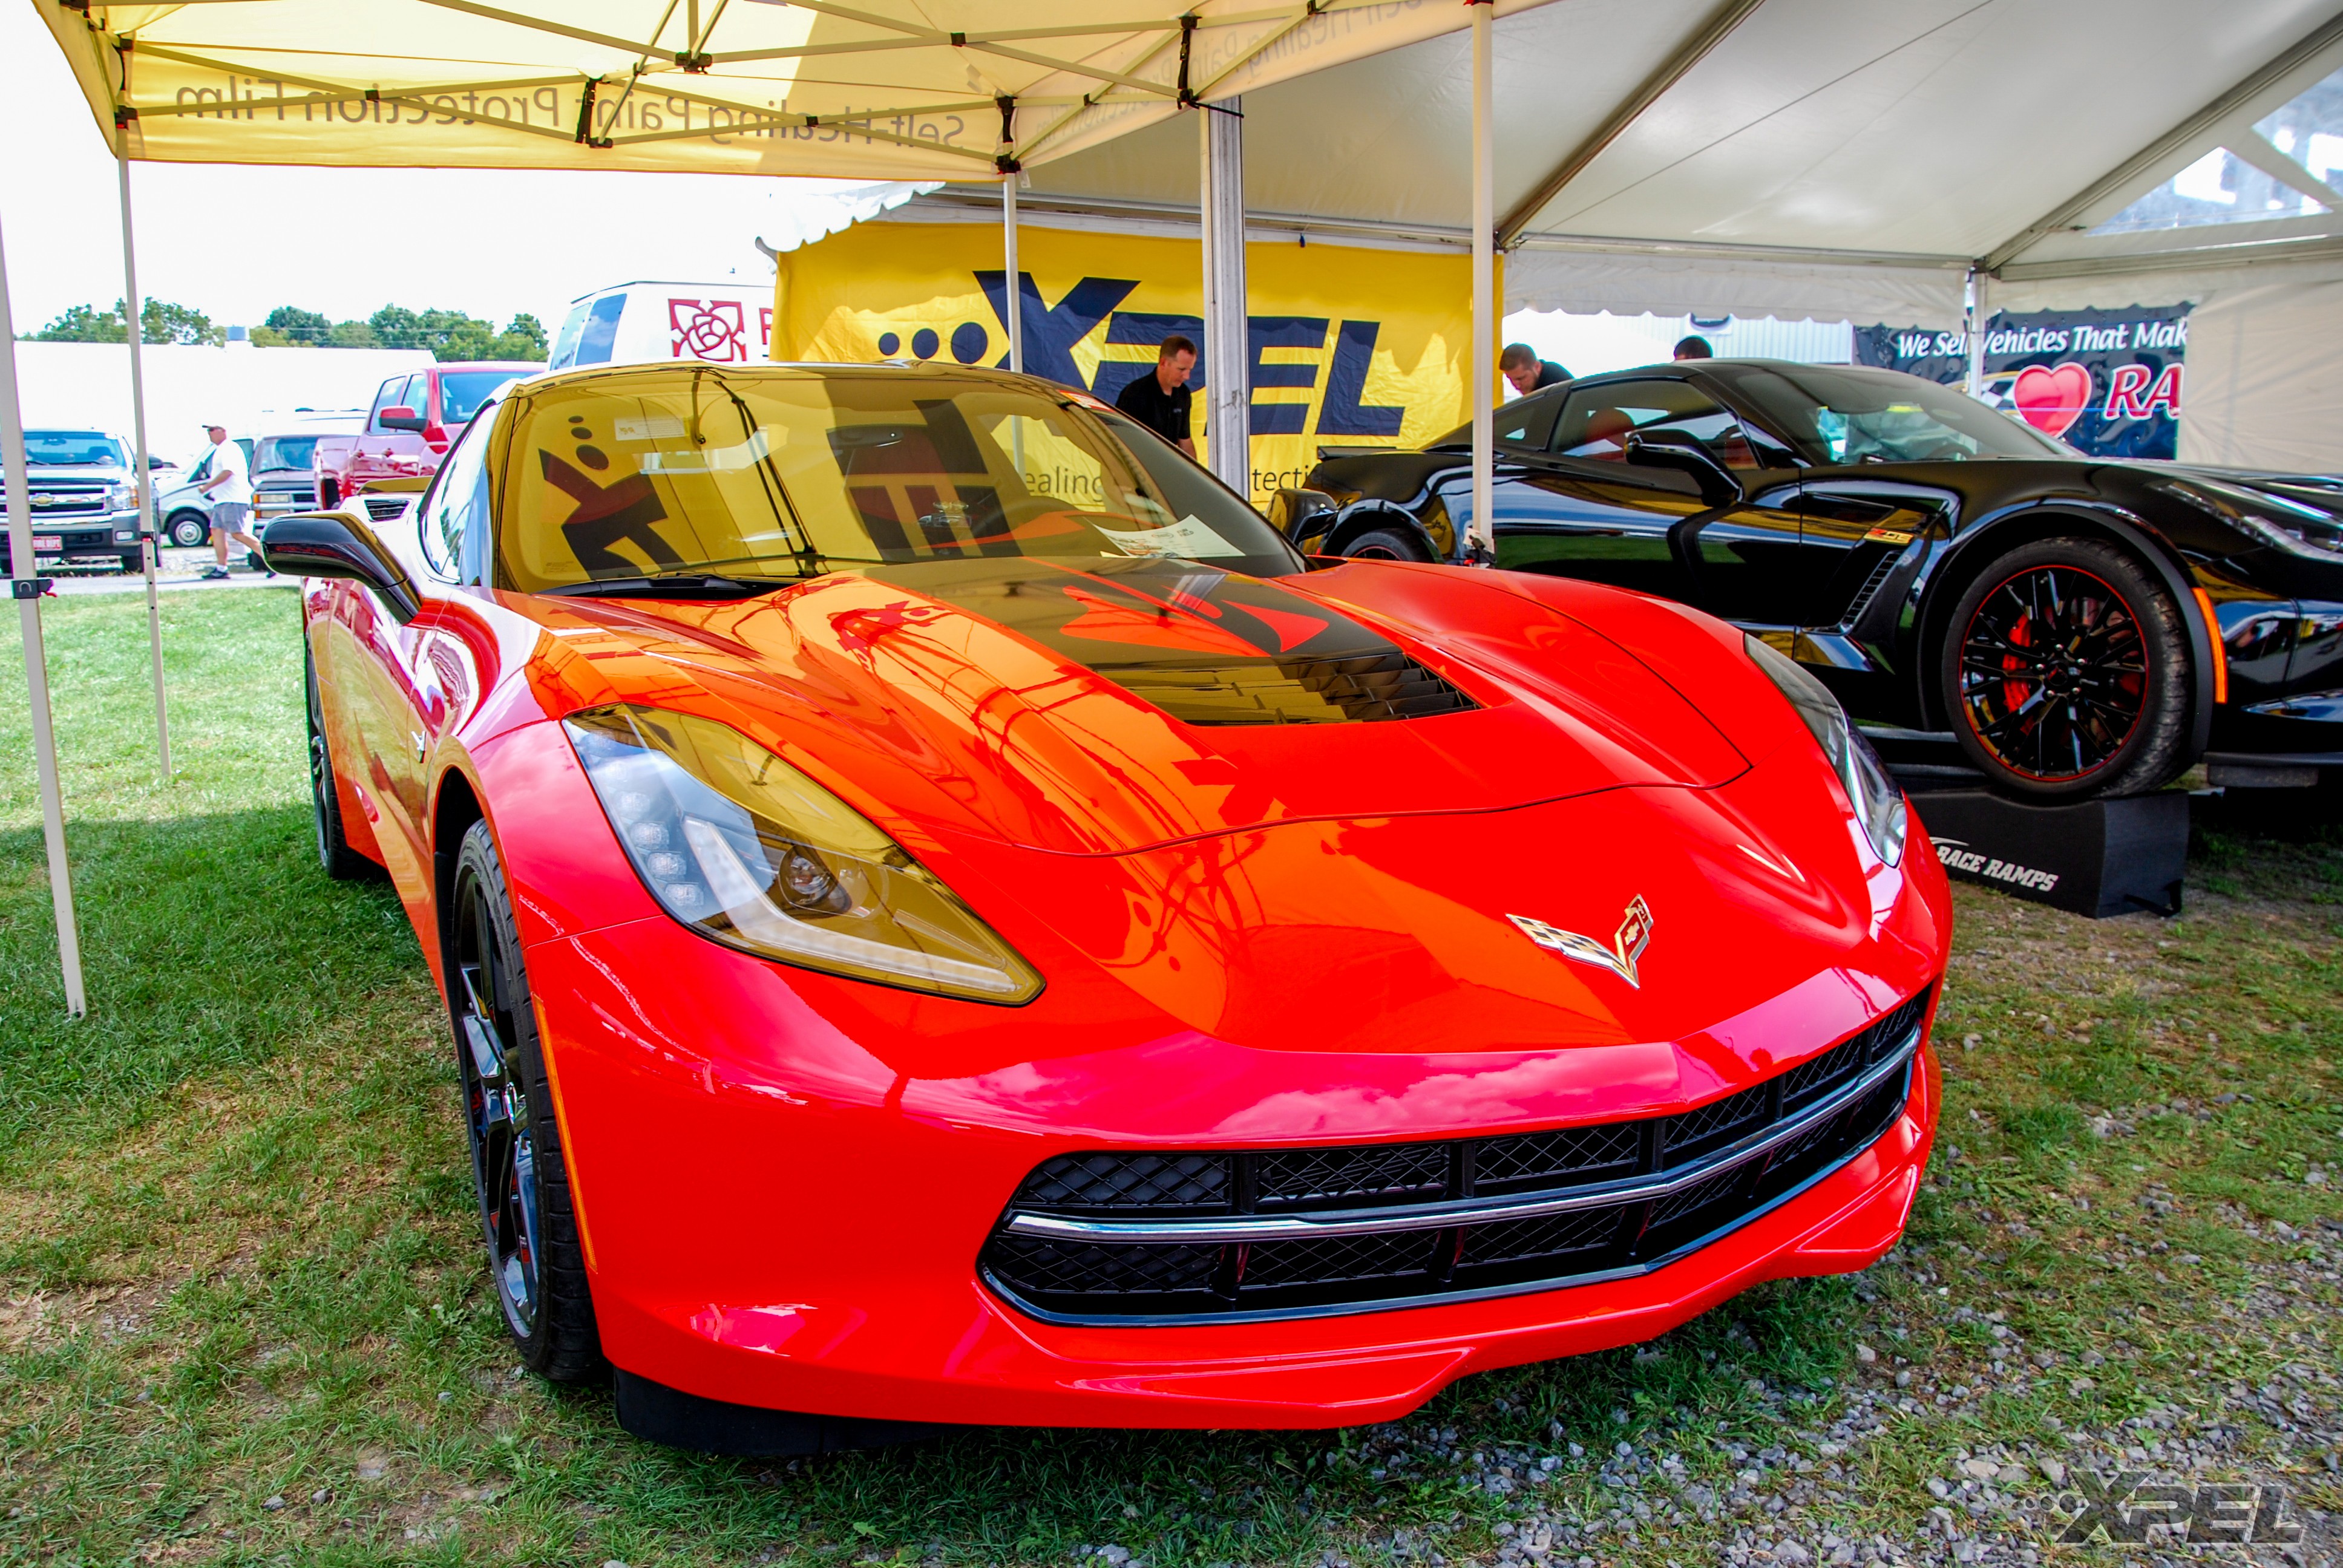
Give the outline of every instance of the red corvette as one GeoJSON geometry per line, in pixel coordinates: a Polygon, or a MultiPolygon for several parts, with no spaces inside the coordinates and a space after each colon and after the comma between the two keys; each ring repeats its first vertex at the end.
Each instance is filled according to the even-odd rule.
{"type": "Polygon", "coordinates": [[[1897,1240],[1926,1158],[1941,1091],[1927,1038],[1951,928],[1937,859],[1829,694],[1786,659],[1694,609],[1588,583],[1400,562],[1306,563],[1231,491],[1089,397],[1025,377],[934,367],[675,366],[573,372],[513,384],[482,409],[411,516],[312,513],[270,526],[271,564],[304,576],[317,842],[336,875],[388,869],[449,1003],[464,1078],[483,1234],[508,1324],[527,1364],[559,1381],[616,1374],[619,1419],[639,1434],[725,1452],[797,1452],[884,1440],[921,1422],[1311,1427],[1391,1419],[1463,1373],[1647,1339],[1768,1278],[1863,1269],[1897,1240]]]}

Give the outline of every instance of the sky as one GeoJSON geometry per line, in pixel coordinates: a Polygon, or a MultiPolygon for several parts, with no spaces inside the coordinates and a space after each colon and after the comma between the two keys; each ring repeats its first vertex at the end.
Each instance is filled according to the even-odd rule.
{"type": "MultiPolygon", "coordinates": [[[[774,272],[753,242],[761,233],[777,243],[825,193],[860,188],[848,182],[740,176],[499,170],[380,170],[135,163],[132,171],[140,281],[147,297],[194,307],[219,324],[257,324],[279,304],[322,311],[337,320],[367,317],[385,304],[458,309],[502,326],[522,311],[553,327],[571,299],[606,286],[638,279],[709,282],[769,281],[774,272]]],[[[31,5],[0,4],[0,59],[11,61],[9,92],[0,95],[0,227],[15,330],[32,332],[76,304],[110,307],[122,294],[116,166],[61,55],[31,5]]]]}

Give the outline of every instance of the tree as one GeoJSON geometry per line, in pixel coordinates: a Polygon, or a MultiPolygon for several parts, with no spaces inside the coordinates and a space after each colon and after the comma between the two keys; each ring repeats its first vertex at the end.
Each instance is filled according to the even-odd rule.
{"type": "MultiPolygon", "coordinates": [[[[141,308],[143,343],[220,346],[226,339],[225,327],[215,326],[206,316],[194,308],[156,299],[147,299],[141,308]]],[[[74,307],[33,337],[38,341],[125,343],[126,302],[118,298],[112,309],[102,313],[93,306],[74,307]]]]}
{"type": "MultiPolygon", "coordinates": [[[[281,306],[272,310],[266,318],[264,326],[286,343],[305,346],[317,346],[327,342],[335,324],[325,314],[288,306],[281,306]]],[[[254,329],[254,342],[261,342],[259,329],[254,329]]]]}
{"type": "Polygon", "coordinates": [[[539,319],[531,314],[520,313],[516,315],[507,327],[502,341],[516,338],[524,339],[529,347],[529,352],[506,355],[500,357],[542,361],[548,357],[549,345],[547,332],[539,319]]]}
{"type": "Polygon", "coordinates": [[[366,321],[345,321],[332,326],[326,338],[326,346],[337,347],[367,348],[384,347],[372,326],[366,321]]]}
{"type": "Polygon", "coordinates": [[[31,337],[35,341],[119,343],[127,341],[120,307],[102,313],[91,305],[73,307],[31,337]]]}

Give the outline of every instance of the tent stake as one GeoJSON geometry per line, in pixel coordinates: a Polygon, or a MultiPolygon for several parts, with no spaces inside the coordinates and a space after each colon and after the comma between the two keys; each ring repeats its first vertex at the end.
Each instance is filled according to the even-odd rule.
{"type": "Polygon", "coordinates": [[[129,159],[117,154],[117,172],[125,277],[126,328],[134,410],[135,457],[139,515],[138,531],[149,627],[151,663],[161,772],[166,780],[172,774],[156,580],[159,547],[144,400],[142,342],[143,337],[143,305],[136,272],[129,159]]]}
{"type": "Polygon", "coordinates": [[[1202,168],[1202,226],[1205,315],[1202,362],[1207,407],[1205,431],[1209,469],[1242,496],[1251,498],[1250,378],[1242,99],[1231,99],[1221,105],[1198,105],[1202,168]]]}
{"type": "Polygon", "coordinates": [[[1488,0],[1471,0],[1473,182],[1473,349],[1469,359],[1473,433],[1472,498],[1469,556],[1473,564],[1493,565],[1493,350],[1497,331],[1493,285],[1494,205],[1491,111],[1493,95],[1492,36],[1493,6],[1488,0]]]}
{"type": "Polygon", "coordinates": [[[0,474],[5,474],[12,588],[18,607],[48,867],[64,986],[69,1016],[80,1019],[86,1011],[70,874],[66,856],[57,761],[50,704],[40,604],[44,585],[36,576],[31,528],[30,494],[4,247],[0,243],[0,474]]]}

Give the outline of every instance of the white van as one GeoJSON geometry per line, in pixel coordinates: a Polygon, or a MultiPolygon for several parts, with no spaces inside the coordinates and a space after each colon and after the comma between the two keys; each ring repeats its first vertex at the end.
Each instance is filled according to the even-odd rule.
{"type": "Polygon", "coordinates": [[[689,358],[721,364],[769,363],[774,296],[770,287],[739,284],[636,281],[598,290],[573,302],[556,335],[547,368],[550,371],[597,364],[653,362],[689,358]]]}

